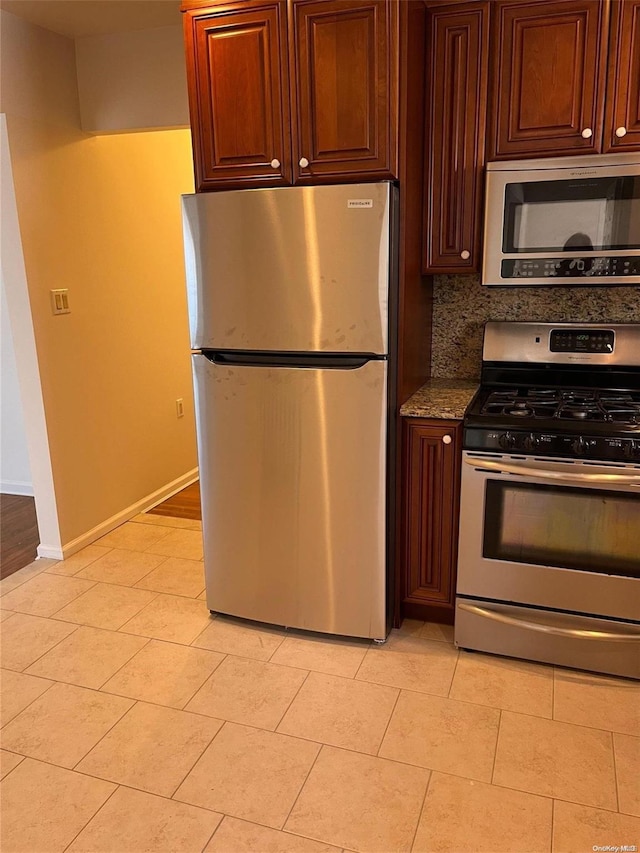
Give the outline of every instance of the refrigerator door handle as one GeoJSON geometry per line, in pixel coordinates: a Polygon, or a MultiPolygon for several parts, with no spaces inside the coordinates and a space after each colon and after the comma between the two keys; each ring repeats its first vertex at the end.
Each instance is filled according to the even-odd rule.
{"type": "Polygon", "coordinates": [[[368,353],[346,354],[275,353],[271,352],[239,351],[209,350],[202,350],[202,355],[215,365],[235,366],[285,367],[323,369],[357,369],[374,360],[386,360],[386,356],[368,353]]]}

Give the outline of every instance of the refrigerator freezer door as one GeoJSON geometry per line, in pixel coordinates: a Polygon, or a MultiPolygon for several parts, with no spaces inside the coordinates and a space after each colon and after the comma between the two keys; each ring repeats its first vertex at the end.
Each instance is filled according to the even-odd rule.
{"type": "Polygon", "coordinates": [[[390,220],[397,193],[390,183],[365,184],[266,189],[197,194],[183,197],[185,253],[192,345],[193,349],[260,350],[299,352],[357,352],[387,354],[390,258],[390,220]]]}
{"type": "Polygon", "coordinates": [[[386,361],[371,361],[357,369],[322,369],[219,366],[195,354],[200,474],[202,487],[207,604],[210,610],[279,625],[358,637],[381,638],[385,636],[385,599],[386,361]]]}

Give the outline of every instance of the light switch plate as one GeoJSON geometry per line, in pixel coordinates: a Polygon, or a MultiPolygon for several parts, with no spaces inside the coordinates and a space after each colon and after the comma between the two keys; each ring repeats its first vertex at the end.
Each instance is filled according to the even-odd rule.
{"type": "Polygon", "coordinates": [[[69,300],[68,294],[69,292],[67,288],[61,289],[53,289],[50,291],[51,297],[52,311],[53,315],[70,313],[69,300]]]}

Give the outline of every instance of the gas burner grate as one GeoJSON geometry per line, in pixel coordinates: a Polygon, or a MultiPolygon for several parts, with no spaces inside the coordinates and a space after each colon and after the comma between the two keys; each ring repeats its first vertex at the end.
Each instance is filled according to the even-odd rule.
{"type": "Polygon", "coordinates": [[[628,407],[604,407],[604,419],[608,422],[623,425],[640,425],[640,405],[628,407]]]}
{"type": "Polygon", "coordinates": [[[507,417],[525,421],[529,419],[555,419],[580,422],[607,422],[632,425],[640,425],[640,394],[604,390],[523,388],[498,390],[490,392],[481,409],[481,415],[507,417]]]}
{"type": "Polygon", "coordinates": [[[596,403],[580,402],[571,402],[563,401],[556,411],[555,416],[560,419],[568,419],[586,421],[600,421],[604,420],[604,412],[596,403]]]}

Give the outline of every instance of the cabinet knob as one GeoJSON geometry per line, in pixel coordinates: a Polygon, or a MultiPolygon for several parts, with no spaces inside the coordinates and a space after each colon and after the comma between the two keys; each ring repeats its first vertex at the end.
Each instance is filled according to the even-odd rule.
{"type": "Polygon", "coordinates": [[[621,126],[616,129],[615,132],[616,137],[621,138],[625,136],[627,132],[627,130],[625,127],[621,126]]]}
{"type": "Polygon", "coordinates": [[[281,165],[279,160],[274,158],[271,162],[270,164],[273,169],[278,169],[281,165]]]}
{"type": "Polygon", "coordinates": [[[452,443],[452,437],[449,435],[444,435],[442,438],[442,442],[446,445],[448,445],[452,443]]]}
{"type": "Polygon", "coordinates": [[[590,128],[586,128],[582,130],[581,135],[583,138],[588,139],[592,137],[593,133],[592,129],[590,128]]]}
{"type": "Polygon", "coordinates": [[[309,166],[309,162],[307,158],[303,157],[299,160],[299,165],[301,168],[305,168],[309,166]]]}
{"type": "Polygon", "coordinates": [[[460,253],[460,257],[464,260],[466,260],[470,258],[470,253],[468,250],[464,250],[460,253]]]}

